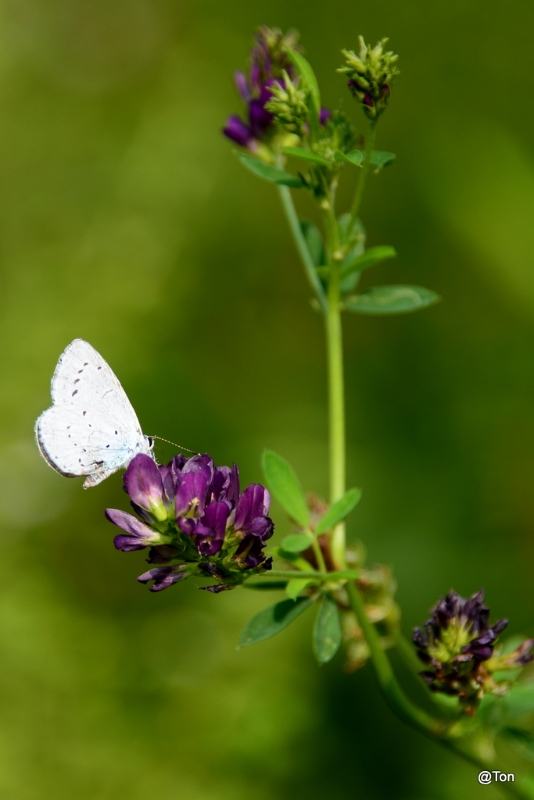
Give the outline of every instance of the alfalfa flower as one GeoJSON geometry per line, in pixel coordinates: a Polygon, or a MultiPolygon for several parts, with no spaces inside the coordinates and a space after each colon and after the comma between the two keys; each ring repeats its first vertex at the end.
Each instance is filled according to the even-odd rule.
{"type": "Polygon", "coordinates": [[[464,599],[454,591],[438,601],[423,629],[414,628],[413,641],[418,649],[418,656],[427,668],[420,673],[432,691],[458,697],[466,713],[473,714],[484,694],[504,695],[510,687],[508,681],[497,681],[494,677],[495,672],[514,666],[522,666],[532,660],[531,650],[534,640],[527,640],[513,653],[506,656],[494,657],[494,652],[499,634],[508,626],[508,620],[502,619],[489,626],[489,609],[483,603],[485,593],[481,590],[468,599],[464,599]]]}
{"type": "Polygon", "coordinates": [[[257,151],[259,146],[268,140],[275,131],[274,116],[267,106],[272,97],[273,87],[283,87],[286,80],[290,82],[296,78],[296,71],[290,58],[291,51],[299,49],[297,44],[298,36],[293,30],[283,34],[280,30],[262,26],[257,31],[255,44],[251,52],[251,63],[248,76],[241,72],[236,72],[234,77],[237,90],[247,106],[246,121],[235,115],[229,116],[222,132],[239,145],[253,151],[257,151]]]}
{"type": "Polygon", "coordinates": [[[106,517],[125,532],[114,537],[115,548],[125,552],[150,547],[148,562],[157,565],[137,578],[142,584],[153,580],[152,591],[159,591],[193,574],[214,577],[221,588],[230,588],[243,582],[248,576],[271,568],[271,560],[266,558],[264,548],[273,531],[273,523],[269,517],[270,495],[261,484],[252,484],[240,493],[238,467],[216,467],[208,454],[187,459],[182,455],[175,456],[169,464],[157,466],[149,456],[139,454],[131,462],[124,476],[124,487],[136,516],[114,509],[106,509],[106,517]]]}
{"type": "Polygon", "coordinates": [[[373,48],[365,42],[361,35],[359,39],[360,47],[358,54],[351,50],[342,50],[347,63],[337,71],[347,75],[349,88],[355,97],[360,102],[365,113],[371,120],[376,120],[385,109],[389,100],[391,85],[395,77],[400,74],[396,64],[399,56],[390,51],[385,51],[385,46],[388,41],[387,37],[383,39],[373,48]]]}

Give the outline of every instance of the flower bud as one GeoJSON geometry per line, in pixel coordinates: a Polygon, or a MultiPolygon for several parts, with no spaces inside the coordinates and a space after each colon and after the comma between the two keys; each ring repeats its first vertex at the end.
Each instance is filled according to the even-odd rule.
{"type": "Polygon", "coordinates": [[[466,714],[473,715],[484,694],[504,695],[510,687],[506,681],[495,681],[494,672],[516,666],[522,666],[532,660],[531,650],[534,645],[534,639],[527,640],[514,652],[505,656],[493,656],[499,634],[508,626],[508,620],[500,620],[489,626],[489,609],[483,604],[484,594],[482,589],[466,600],[453,591],[439,601],[431,611],[431,619],[425,623],[424,629],[414,628],[413,641],[418,649],[418,656],[427,668],[420,673],[432,691],[458,697],[466,714]]]}
{"type": "Polygon", "coordinates": [[[362,108],[369,119],[376,120],[388,105],[391,85],[395,77],[400,74],[395,64],[399,57],[391,51],[383,51],[388,39],[383,39],[373,48],[365,43],[364,38],[359,36],[360,49],[358,56],[354,51],[342,50],[347,63],[337,71],[347,75],[349,88],[358,101],[362,104],[362,108]]]}

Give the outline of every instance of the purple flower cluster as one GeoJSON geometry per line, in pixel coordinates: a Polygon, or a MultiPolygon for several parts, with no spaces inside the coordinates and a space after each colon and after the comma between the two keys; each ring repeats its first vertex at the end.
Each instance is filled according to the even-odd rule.
{"type": "Polygon", "coordinates": [[[262,25],[257,32],[255,44],[251,52],[251,65],[248,78],[241,70],[235,73],[235,84],[240,95],[247,105],[247,123],[236,115],[230,115],[222,132],[237,144],[253,151],[257,149],[258,144],[266,139],[271,130],[274,117],[264,106],[273,98],[270,89],[276,82],[284,87],[283,71],[292,79],[296,77],[296,72],[288,54],[292,50],[298,49],[296,35],[290,32],[284,35],[281,31],[262,25]]]}
{"type": "Polygon", "coordinates": [[[106,509],[106,517],[125,532],[115,536],[114,543],[117,549],[126,552],[150,547],[148,563],[158,564],[137,579],[144,584],[154,580],[151,591],[159,591],[194,574],[214,577],[219,583],[207,589],[218,591],[238,585],[250,574],[271,568],[271,559],[266,559],[263,551],[267,540],[273,535],[273,524],[268,515],[270,502],[269,491],[259,484],[251,484],[240,494],[238,467],[216,467],[208,454],[186,458],[182,455],[175,456],[168,465],[158,465],[147,455],[139,454],[131,462],[124,476],[124,486],[137,517],[117,509],[106,509]]]}
{"type": "Polygon", "coordinates": [[[498,636],[508,626],[508,620],[502,619],[489,626],[489,609],[484,603],[484,591],[480,590],[467,600],[453,591],[439,601],[431,611],[432,617],[424,624],[424,630],[414,627],[413,640],[418,649],[418,657],[428,668],[420,673],[432,691],[459,697],[467,713],[473,713],[485,691],[497,694],[506,692],[508,685],[496,683],[492,676],[493,672],[516,666],[523,666],[532,660],[531,650],[534,640],[527,640],[514,652],[505,656],[495,656],[494,652],[498,636]]]}

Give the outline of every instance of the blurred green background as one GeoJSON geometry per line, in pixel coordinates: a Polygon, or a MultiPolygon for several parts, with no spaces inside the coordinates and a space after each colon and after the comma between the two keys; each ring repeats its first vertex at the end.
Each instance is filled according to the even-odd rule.
{"type": "MultiPolygon", "coordinates": [[[[7,800],[138,800],[151,795],[163,800],[281,800],[312,799],[441,800],[500,796],[494,787],[478,787],[474,770],[401,725],[383,706],[369,666],[352,677],[342,673],[340,658],[320,670],[312,659],[307,616],[279,637],[238,653],[236,641],[247,618],[273,599],[242,590],[213,597],[188,584],[154,596],[136,582],[145,554],[121,555],[112,546],[114,531],[102,514],[106,506],[127,508],[118,475],[88,493],[43,465],[33,441],[33,421],[49,403],[49,383],[58,355],[73,337],[87,338],[113,365],[146,430],[212,454],[218,464],[239,463],[244,483],[261,480],[260,453],[268,445],[292,461],[308,489],[327,491],[324,349],[320,319],[309,308],[309,293],[273,188],[244,171],[219,132],[227,115],[241,111],[232,83],[232,70],[245,67],[253,30],[259,23],[298,28],[331,108],[341,99],[363,132],[365,121],[336,72],[342,48],[389,35],[402,71],[379,131],[378,148],[397,152],[397,162],[371,182],[362,213],[370,244],[392,244],[400,256],[365,275],[365,284],[405,282],[427,286],[442,294],[443,303],[419,314],[391,319],[346,318],[349,485],[362,485],[365,497],[351,519],[350,534],[367,542],[370,560],[394,564],[405,632],[423,620],[437,597],[453,587],[464,595],[485,586],[493,617],[511,617],[510,633],[534,634],[532,587],[534,548],[534,135],[532,34],[534,7],[525,0],[376,1],[280,2],[133,0],[4,0],[0,5],[0,361],[1,365],[0,526],[3,565],[0,586],[0,795],[7,800]]],[[[288,527],[276,505],[277,537],[288,527]]]]}

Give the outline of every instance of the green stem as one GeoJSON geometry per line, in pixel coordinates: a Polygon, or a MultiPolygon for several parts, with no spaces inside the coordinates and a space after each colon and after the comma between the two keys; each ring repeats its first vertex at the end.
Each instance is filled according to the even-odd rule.
{"type": "Polygon", "coordinates": [[[313,291],[319,302],[322,312],[326,314],[326,300],[323,286],[317,273],[301,228],[299,219],[295,209],[291,193],[288,186],[279,185],[278,188],[283,208],[298,251],[302,261],[307,279],[313,291]]]}
{"type": "MultiPolygon", "coordinates": [[[[385,652],[379,635],[367,616],[363,599],[355,583],[349,582],[346,587],[350,602],[369,647],[380,689],[386,702],[394,713],[402,720],[428,737],[438,742],[480,770],[491,770],[491,765],[477,755],[462,748],[457,740],[447,737],[448,722],[436,720],[417,706],[406,696],[396,680],[389,660],[385,652]]],[[[518,783],[509,782],[499,785],[512,796],[524,800],[534,800],[534,789],[522,781],[518,783]]]]}
{"type": "Polygon", "coordinates": [[[287,570],[270,570],[264,577],[282,578],[286,578],[290,579],[297,578],[315,579],[321,582],[329,581],[348,580],[354,580],[358,578],[359,574],[356,570],[347,570],[332,572],[307,571],[287,570]]]}
{"type": "MultiPolygon", "coordinates": [[[[325,200],[323,206],[327,236],[328,263],[330,267],[325,324],[327,360],[329,416],[330,503],[333,503],[345,494],[345,474],[346,466],[345,443],[345,417],[343,351],[342,329],[340,307],[340,280],[341,264],[339,258],[339,236],[334,211],[329,201],[325,200]]],[[[334,563],[340,568],[345,567],[345,525],[342,521],[333,530],[331,542],[334,563]]]]}
{"type": "Polygon", "coordinates": [[[374,148],[376,133],[376,120],[370,123],[369,133],[366,140],[366,144],[364,158],[362,166],[362,171],[357,186],[352,208],[351,213],[354,220],[357,218],[360,208],[367,177],[369,172],[372,154],[374,148]]]}
{"type": "Polygon", "coordinates": [[[327,569],[325,561],[322,550],[316,537],[312,535],[312,539],[311,544],[316,560],[319,571],[323,572],[327,572],[327,569]]]}

